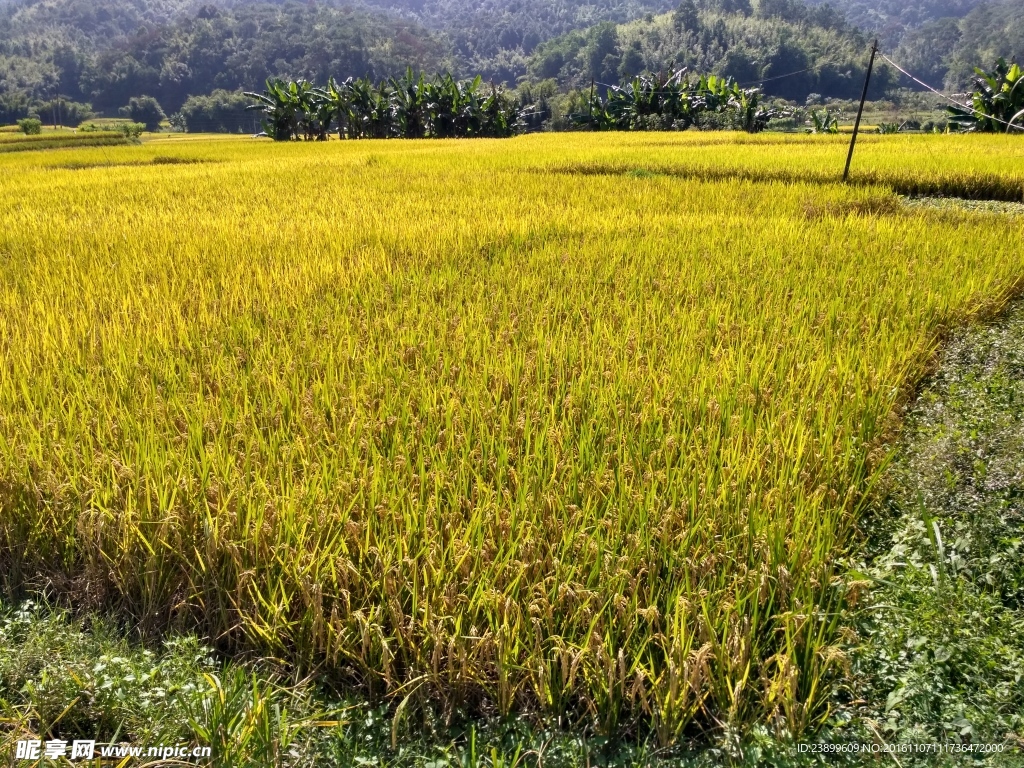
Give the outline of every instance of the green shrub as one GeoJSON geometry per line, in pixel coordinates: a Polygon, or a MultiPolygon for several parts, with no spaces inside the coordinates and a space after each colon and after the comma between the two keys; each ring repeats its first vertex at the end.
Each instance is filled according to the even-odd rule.
{"type": "Polygon", "coordinates": [[[136,122],[131,123],[124,123],[116,128],[128,139],[138,139],[147,128],[147,127],[144,123],[136,122]]]}
{"type": "Polygon", "coordinates": [[[86,133],[107,133],[112,132],[119,133],[129,139],[138,139],[147,128],[144,123],[134,122],[105,122],[99,126],[96,122],[91,122],[79,127],[79,132],[86,133]]]}
{"type": "Polygon", "coordinates": [[[36,118],[24,118],[17,123],[23,133],[27,135],[37,135],[41,133],[42,125],[41,121],[36,118]]]}
{"type": "Polygon", "coordinates": [[[772,119],[768,123],[766,129],[770,131],[787,131],[796,130],[799,125],[797,119],[791,116],[772,119]]]}
{"type": "Polygon", "coordinates": [[[156,99],[150,96],[131,97],[128,105],[119,110],[122,115],[131,119],[133,123],[142,123],[145,130],[153,132],[159,130],[162,122],[167,117],[156,99]]]}
{"type": "Polygon", "coordinates": [[[861,716],[892,742],[1014,743],[1024,721],[1024,689],[1020,684],[1024,658],[1024,552],[1020,537],[1019,458],[1024,450],[1024,425],[1018,415],[1024,384],[1019,373],[1024,362],[1024,306],[1018,305],[995,326],[975,325],[958,332],[944,351],[939,367],[908,414],[896,458],[879,487],[881,492],[869,547],[872,558],[860,585],[873,584],[861,611],[860,644],[851,657],[853,686],[861,716]]]}

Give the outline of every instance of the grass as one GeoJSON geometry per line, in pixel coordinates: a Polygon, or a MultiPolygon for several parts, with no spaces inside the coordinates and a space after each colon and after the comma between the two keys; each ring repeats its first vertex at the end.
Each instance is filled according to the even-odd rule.
{"type": "Polygon", "coordinates": [[[994,200],[973,200],[960,198],[940,197],[909,197],[904,200],[905,205],[914,207],[921,206],[942,209],[951,209],[970,210],[995,214],[1024,216],[1024,203],[1006,202],[994,200]]]}
{"type": "Polygon", "coordinates": [[[311,686],[288,684],[272,666],[255,666],[251,669],[214,662],[212,651],[192,636],[169,639],[154,650],[125,641],[122,628],[94,616],[85,625],[71,620],[67,614],[27,602],[17,610],[0,610],[0,747],[0,758],[12,759],[17,739],[81,739],[143,747],[160,745],[211,746],[214,755],[209,765],[226,767],[246,764],[281,765],[307,731],[338,728],[343,722],[314,717],[311,686]]]}
{"type": "MultiPolygon", "coordinates": [[[[1024,393],[1024,306],[1018,305],[996,325],[973,325],[957,333],[906,419],[906,427],[880,490],[881,508],[871,521],[872,534],[861,585],[873,587],[860,601],[859,641],[853,656],[849,689],[859,704],[846,712],[893,740],[909,743],[965,741],[1021,747],[1024,694],[1020,685],[1024,663],[1024,559],[1020,530],[1024,507],[1021,496],[1024,431],[1020,408],[1024,393]]],[[[964,765],[972,756],[963,754],[958,761],[964,765]]]]}
{"type": "Polygon", "coordinates": [[[0,190],[0,345],[9,364],[0,371],[0,559],[9,594],[43,587],[82,610],[113,610],[150,635],[175,628],[201,632],[225,652],[254,651],[391,704],[410,723],[471,711],[488,718],[523,711],[585,725],[598,735],[647,734],[658,747],[762,727],[781,735],[812,732],[829,718],[833,683],[843,668],[840,611],[848,597],[840,560],[856,543],[856,522],[903,403],[950,327],[999,309],[1024,279],[1024,247],[1018,218],[906,207],[897,195],[910,176],[968,197],[980,188],[1022,189],[1024,146],[1001,137],[865,137],[854,164],[860,185],[835,184],[846,152],[841,139],[701,136],[533,136],[506,142],[362,142],[283,146],[247,141],[173,143],[4,157],[0,190]],[[644,174],[572,172],[591,168],[641,169],[644,174]]]}

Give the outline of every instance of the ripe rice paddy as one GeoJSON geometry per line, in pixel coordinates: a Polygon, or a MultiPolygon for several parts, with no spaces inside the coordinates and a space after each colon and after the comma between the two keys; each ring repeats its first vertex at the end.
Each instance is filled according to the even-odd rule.
{"type": "Polygon", "coordinates": [[[902,204],[899,192],[1024,201],[1024,144],[1002,137],[917,136],[863,137],[854,163],[857,184],[836,184],[846,152],[842,137],[694,135],[539,135],[504,141],[370,142],[277,145],[249,140],[173,142],[0,157],[0,567],[8,590],[42,588],[77,607],[108,610],[147,630],[198,628],[227,650],[269,653],[413,708],[426,700],[487,711],[540,711],[588,720],[607,733],[640,719],[666,744],[693,729],[765,722],[799,734],[825,717],[830,683],[842,669],[843,556],[857,545],[857,517],[883,463],[903,405],[948,330],[971,316],[996,312],[1024,282],[1024,222],[1015,215],[902,204]]]}
{"type": "Polygon", "coordinates": [[[0,132],[0,153],[5,153],[70,148],[100,147],[130,144],[129,139],[119,132],[73,132],[69,131],[53,132],[47,131],[36,135],[26,135],[18,133],[0,132]]]}

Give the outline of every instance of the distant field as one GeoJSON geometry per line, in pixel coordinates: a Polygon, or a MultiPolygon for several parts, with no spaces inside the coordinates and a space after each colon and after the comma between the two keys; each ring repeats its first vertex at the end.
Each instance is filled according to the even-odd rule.
{"type": "Polygon", "coordinates": [[[41,586],[81,608],[106,608],[149,629],[198,627],[228,650],[250,649],[323,666],[341,679],[414,706],[424,700],[504,711],[537,709],[595,720],[606,732],[637,718],[653,724],[663,742],[713,722],[772,722],[798,733],[819,723],[842,659],[836,648],[845,595],[838,558],[854,547],[858,507],[884,459],[902,405],[948,329],[974,314],[994,311],[1024,283],[1024,226],[1020,217],[943,207],[904,205],[894,191],[1024,201],[1024,142],[998,137],[864,136],[854,163],[856,185],[840,186],[845,138],[697,134],[537,135],[506,141],[273,143],[249,140],[159,140],[137,146],[4,155],[0,165],[0,568],[10,589],[41,586]]]}
{"type": "Polygon", "coordinates": [[[89,147],[97,147],[123,145],[130,143],[128,139],[120,133],[106,131],[82,132],[44,130],[40,135],[26,135],[22,133],[0,132],[0,153],[6,153],[36,150],[47,150],[69,148],[79,149],[89,147]]]}

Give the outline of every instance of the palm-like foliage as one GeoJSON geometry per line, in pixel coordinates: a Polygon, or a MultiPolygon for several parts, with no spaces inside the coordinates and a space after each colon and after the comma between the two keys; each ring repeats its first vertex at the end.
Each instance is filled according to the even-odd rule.
{"type": "Polygon", "coordinates": [[[327,86],[314,89],[312,96],[316,104],[318,124],[323,129],[323,139],[327,138],[332,126],[336,125],[339,132],[339,138],[344,138],[344,133],[347,114],[347,98],[342,85],[341,87],[332,76],[328,82],[327,86]]]}
{"type": "Polygon", "coordinates": [[[576,126],[593,130],[683,130],[701,121],[702,116],[714,115],[723,117],[735,127],[752,132],[760,131],[776,113],[760,106],[760,90],[742,88],[730,78],[706,75],[694,79],[683,69],[669,76],[642,75],[623,86],[610,88],[604,99],[597,95],[585,97],[581,109],[571,116],[576,126]]]}
{"type": "Polygon", "coordinates": [[[429,80],[423,74],[415,75],[410,68],[404,77],[390,79],[376,84],[367,79],[348,79],[340,84],[332,78],[324,88],[316,88],[303,81],[294,82],[268,81],[266,93],[247,93],[257,101],[249,108],[262,110],[267,117],[263,125],[268,135],[279,140],[302,138],[306,140],[325,140],[334,127],[340,138],[421,138],[504,137],[513,135],[525,127],[521,114],[525,109],[502,91],[492,86],[489,93],[482,92],[480,77],[470,81],[458,81],[448,73],[429,80]]]}
{"type": "Polygon", "coordinates": [[[839,134],[839,113],[824,109],[819,112],[812,110],[810,113],[810,125],[807,129],[807,133],[818,134],[839,134]]]}
{"type": "Polygon", "coordinates": [[[761,93],[759,89],[742,89],[734,84],[732,93],[730,97],[730,103],[738,119],[738,127],[750,133],[758,133],[766,128],[770,120],[783,115],[782,110],[766,107],[761,102],[761,93]]]}
{"type": "Polygon", "coordinates": [[[263,127],[268,136],[279,141],[287,141],[296,136],[300,131],[309,132],[310,124],[308,113],[312,105],[312,86],[305,81],[286,82],[278,79],[271,79],[266,82],[266,89],[263,93],[245,92],[246,96],[257,101],[247,109],[259,110],[264,114],[263,127]]]}
{"type": "Polygon", "coordinates": [[[1008,65],[1004,59],[1000,58],[990,73],[975,67],[974,90],[970,98],[970,104],[964,107],[947,107],[951,114],[950,123],[955,124],[968,131],[989,132],[1024,132],[1024,70],[1017,64],[1008,65]]]}
{"type": "Polygon", "coordinates": [[[428,122],[427,97],[428,85],[422,72],[416,78],[409,67],[404,78],[400,79],[392,78],[389,82],[392,94],[391,98],[394,109],[394,118],[399,135],[409,138],[423,138],[428,134],[428,122]]]}

